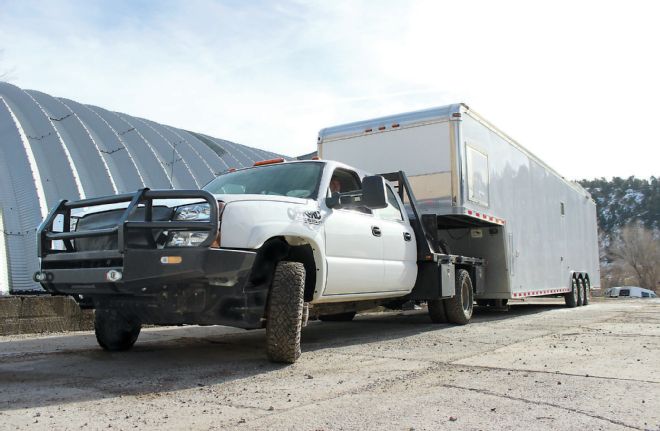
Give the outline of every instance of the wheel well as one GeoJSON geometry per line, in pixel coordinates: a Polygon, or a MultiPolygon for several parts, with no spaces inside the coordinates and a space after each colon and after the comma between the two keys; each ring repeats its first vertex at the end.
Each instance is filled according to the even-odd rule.
{"type": "Polygon", "coordinates": [[[276,237],[268,240],[259,249],[255,260],[250,278],[250,283],[270,286],[274,272],[276,264],[281,261],[290,261],[302,263],[305,268],[305,283],[304,300],[309,302],[313,298],[316,282],[317,267],[314,258],[312,247],[310,244],[305,244],[292,246],[282,237],[276,237]]]}

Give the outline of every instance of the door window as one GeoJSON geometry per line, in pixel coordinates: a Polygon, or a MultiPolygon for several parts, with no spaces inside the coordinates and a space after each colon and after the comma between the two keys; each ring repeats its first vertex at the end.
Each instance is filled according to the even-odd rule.
{"type": "Polygon", "coordinates": [[[387,196],[388,206],[384,208],[380,209],[373,210],[374,214],[378,217],[384,220],[400,221],[404,221],[401,209],[395,195],[390,186],[388,184],[387,189],[387,196]]]}

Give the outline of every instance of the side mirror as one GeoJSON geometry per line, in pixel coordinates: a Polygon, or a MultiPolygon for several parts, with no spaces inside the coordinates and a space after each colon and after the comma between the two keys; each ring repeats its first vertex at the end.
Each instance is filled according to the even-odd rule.
{"type": "Polygon", "coordinates": [[[379,209],[386,208],[388,204],[387,200],[385,180],[380,176],[370,176],[364,178],[361,190],[343,193],[334,193],[325,200],[326,206],[331,209],[365,207],[371,209],[379,209]]]}
{"type": "Polygon", "coordinates": [[[327,207],[331,209],[340,208],[341,206],[340,197],[340,193],[336,192],[333,192],[331,196],[326,198],[325,202],[327,207]]]}
{"type": "Polygon", "coordinates": [[[386,208],[388,204],[387,201],[387,195],[385,181],[383,177],[379,176],[368,176],[363,179],[362,188],[362,204],[370,209],[379,209],[386,208]]]}

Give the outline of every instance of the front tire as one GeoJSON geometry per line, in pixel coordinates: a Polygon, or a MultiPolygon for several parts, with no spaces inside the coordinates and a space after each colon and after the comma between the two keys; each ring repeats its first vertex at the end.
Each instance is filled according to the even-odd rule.
{"type": "Polygon", "coordinates": [[[304,297],[305,275],[304,265],[301,263],[284,261],[277,264],[273,278],[267,310],[266,338],[267,344],[267,354],[270,361],[290,364],[295,362],[299,357],[301,353],[300,345],[304,297]]]}
{"type": "Polygon", "coordinates": [[[473,285],[468,271],[464,269],[459,269],[456,273],[456,277],[455,296],[444,301],[447,318],[449,322],[461,325],[469,323],[473,313],[474,300],[473,293],[473,285]]]}
{"type": "Polygon", "coordinates": [[[136,341],[141,330],[141,322],[135,317],[126,315],[118,310],[112,309],[95,309],[95,333],[98,344],[104,349],[110,351],[122,351],[130,349],[136,341]]]}

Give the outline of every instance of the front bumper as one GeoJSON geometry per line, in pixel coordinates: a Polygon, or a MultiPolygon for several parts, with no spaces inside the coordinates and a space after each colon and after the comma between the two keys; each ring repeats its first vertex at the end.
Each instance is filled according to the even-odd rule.
{"type": "Polygon", "coordinates": [[[54,294],[72,295],[75,299],[96,308],[120,308],[131,312],[139,317],[143,323],[158,324],[220,324],[248,328],[261,327],[269,286],[253,285],[249,280],[257,252],[201,247],[190,248],[128,249],[122,253],[112,252],[76,252],[52,253],[42,258],[41,271],[34,275],[46,290],[54,294]]]}
{"type": "Polygon", "coordinates": [[[229,287],[246,282],[255,259],[256,253],[249,251],[193,247],[189,248],[139,249],[127,249],[124,253],[102,252],[55,253],[42,258],[41,271],[34,275],[45,289],[54,293],[65,293],[70,294],[87,292],[90,286],[94,286],[104,291],[131,294],[139,293],[144,286],[181,282],[205,281],[213,285],[229,287]],[[121,279],[109,276],[110,272],[121,274],[121,279]]]}

